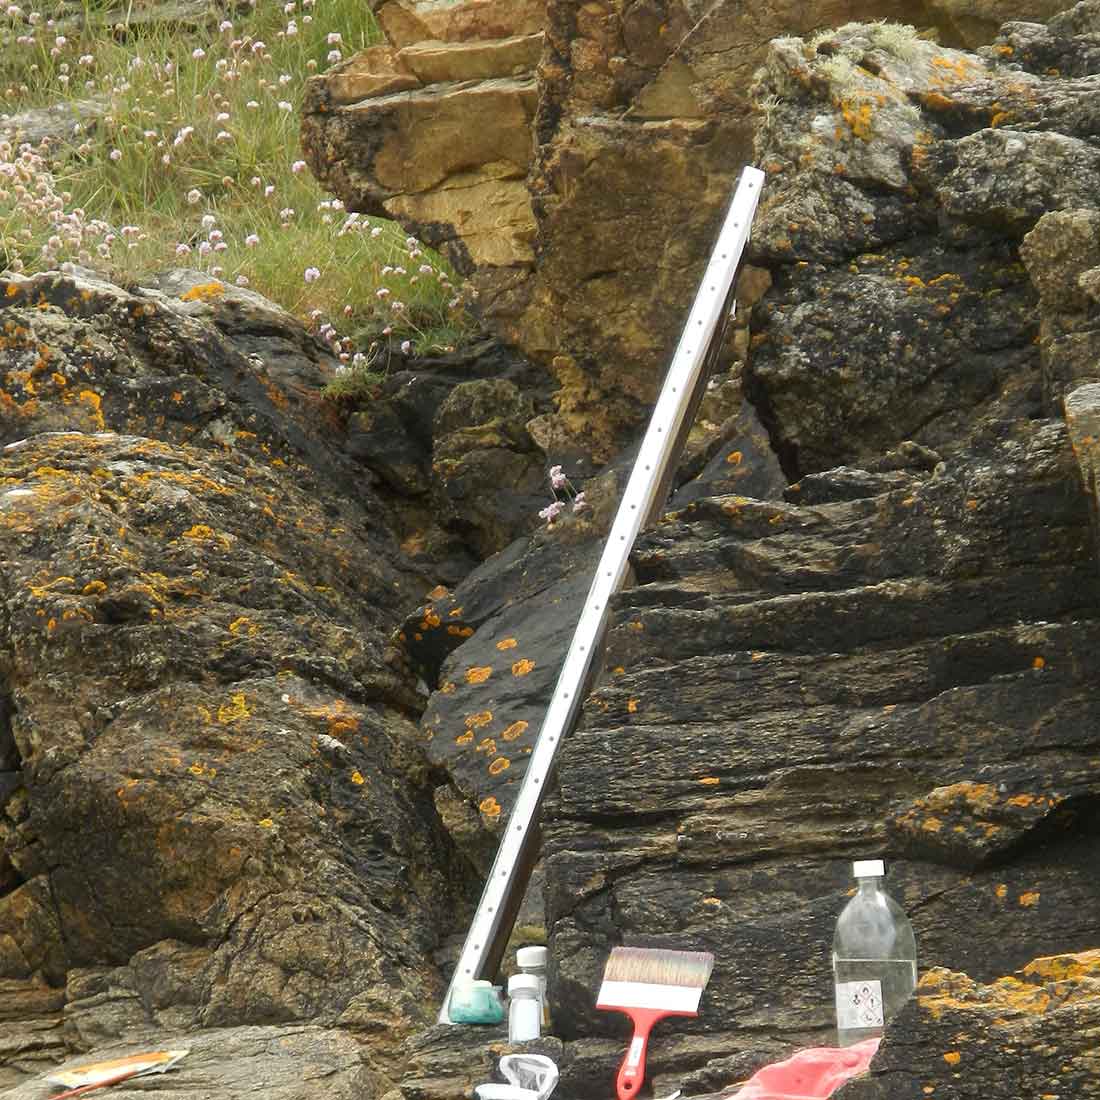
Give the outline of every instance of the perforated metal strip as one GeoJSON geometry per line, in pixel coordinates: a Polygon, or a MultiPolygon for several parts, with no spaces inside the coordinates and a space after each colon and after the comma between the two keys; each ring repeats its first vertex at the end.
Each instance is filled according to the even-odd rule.
{"type": "Polygon", "coordinates": [[[490,977],[500,960],[529,871],[540,807],[558,748],[574,724],[595,649],[600,642],[611,597],[621,585],[636,536],[663,502],[659,498],[678,455],[679,445],[712,341],[724,320],[740,260],[747,241],[765,175],[755,167],[744,168],[656,404],[592,582],[477,909],[439,1015],[440,1022],[449,1023],[447,1009],[452,988],[462,981],[490,977]]]}

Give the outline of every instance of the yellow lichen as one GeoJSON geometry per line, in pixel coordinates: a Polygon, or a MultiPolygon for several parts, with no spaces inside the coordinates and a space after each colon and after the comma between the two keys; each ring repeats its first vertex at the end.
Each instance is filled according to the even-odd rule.
{"type": "Polygon", "coordinates": [[[229,702],[219,706],[217,714],[218,721],[223,724],[230,724],[250,717],[250,712],[247,706],[245,693],[235,693],[230,698],[229,702]]]}
{"type": "Polygon", "coordinates": [[[216,281],[207,283],[197,284],[181,295],[181,301],[207,301],[221,297],[225,292],[225,285],[216,281]]]}
{"type": "Polygon", "coordinates": [[[486,710],[465,716],[464,724],[467,729],[481,728],[491,722],[493,716],[491,710],[486,710]]]}
{"type": "Polygon", "coordinates": [[[488,817],[496,817],[500,815],[501,811],[501,807],[497,799],[492,796],[488,796],[479,803],[479,809],[482,814],[488,817]]]}
{"type": "Polygon", "coordinates": [[[517,644],[517,640],[513,637],[507,637],[496,643],[496,648],[501,651],[515,648],[517,644]]]}
{"type": "Polygon", "coordinates": [[[512,664],[511,669],[513,676],[520,677],[528,675],[535,668],[535,662],[528,659],[520,659],[512,664]]]}
{"type": "Polygon", "coordinates": [[[511,741],[516,739],[524,733],[528,727],[529,723],[523,720],[517,720],[504,729],[500,735],[501,739],[505,741],[511,741]]]}
{"type": "Polygon", "coordinates": [[[352,783],[359,785],[363,785],[365,781],[363,776],[358,770],[354,770],[350,776],[352,783]]]}
{"type": "Polygon", "coordinates": [[[510,767],[510,762],[508,758],[504,757],[498,757],[490,763],[488,768],[489,774],[494,775],[499,774],[510,767]]]}
{"type": "Polygon", "coordinates": [[[490,666],[475,666],[467,669],[464,677],[467,683],[472,684],[479,684],[484,682],[490,677],[492,670],[490,666]]]}

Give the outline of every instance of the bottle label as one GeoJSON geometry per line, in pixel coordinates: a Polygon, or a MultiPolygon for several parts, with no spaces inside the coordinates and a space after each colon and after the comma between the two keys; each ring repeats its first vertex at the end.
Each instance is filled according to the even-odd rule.
{"type": "Polygon", "coordinates": [[[883,1001],[880,980],[865,980],[861,981],[839,982],[835,985],[837,1025],[840,1030],[880,1027],[884,1025],[883,1001]]]}

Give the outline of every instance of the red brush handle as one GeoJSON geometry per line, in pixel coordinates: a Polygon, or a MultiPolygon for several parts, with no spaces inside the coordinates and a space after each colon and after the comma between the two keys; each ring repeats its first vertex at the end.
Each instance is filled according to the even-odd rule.
{"type": "Polygon", "coordinates": [[[634,1029],[633,1036],[626,1055],[617,1075],[616,1086],[618,1100],[632,1100],[637,1094],[645,1078],[647,1048],[650,1031],[655,1023],[670,1014],[663,1010],[657,1009],[632,1008],[625,1011],[633,1021],[634,1029]]]}

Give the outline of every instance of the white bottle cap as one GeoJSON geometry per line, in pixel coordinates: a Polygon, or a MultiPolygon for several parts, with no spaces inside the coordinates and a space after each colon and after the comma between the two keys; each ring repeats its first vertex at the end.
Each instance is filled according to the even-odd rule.
{"type": "Polygon", "coordinates": [[[476,979],[463,984],[467,984],[471,987],[476,988],[492,988],[492,983],[490,980],[480,979],[476,979]]]}
{"type": "Polygon", "coordinates": [[[884,861],[880,860],[862,860],[853,862],[853,875],[856,878],[873,877],[880,877],[884,876],[884,861]]]}
{"type": "Polygon", "coordinates": [[[516,953],[517,965],[523,969],[545,967],[547,963],[548,949],[544,946],[529,946],[518,949],[516,953]]]}
{"type": "Polygon", "coordinates": [[[522,973],[511,976],[508,982],[508,992],[510,997],[515,995],[517,992],[538,994],[540,987],[539,980],[537,976],[530,974],[522,973]]]}

